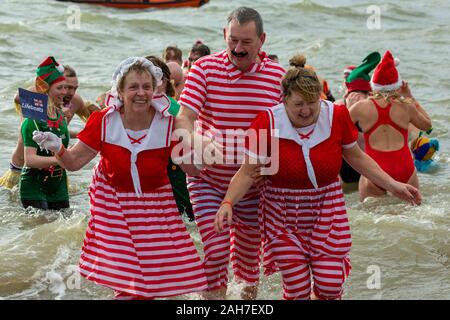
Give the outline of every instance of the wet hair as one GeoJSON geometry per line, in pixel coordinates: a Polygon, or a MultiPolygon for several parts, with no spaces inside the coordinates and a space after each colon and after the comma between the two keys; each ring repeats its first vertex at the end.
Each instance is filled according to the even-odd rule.
{"type": "Polygon", "coordinates": [[[285,99],[290,96],[293,91],[299,94],[308,102],[313,102],[318,100],[321,96],[322,89],[322,85],[315,72],[311,70],[305,68],[306,58],[304,55],[296,55],[289,60],[289,63],[292,68],[289,69],[283,78],[282,83],[282,87],[283,95],[285,99]]]}
{"type": "Polygon", "coordinates": [[[77,75],[75,71],[72,67],[68,65],[64,65],[64,75],[67,77],[77,77],[77,75]]]}
{"type": "Polygon", "coordinates": [[[168,46],[163,53],[163,58],[165,62],[172,61],[176,61],[182,64],[182,52],[178,47],[174,46],[168,46]]]}
{"type": "Polygon", "coordinates": [[[123,87],[125,82],[126,77],[133,71],[134,71],[138,74],[146,73],[150,76],[152,83],[153,89],[156,89],[157,82],[155,77],[153,77],[153,76],[147,67],[142,64],[142,62],[138,61],[130,67],[128,71],[121,77],[117,85],[117,87],[119,91],[123,91],[123,87]]]}
{"type": "Polygon", "coordinates": [[[279,59],[277,55],[275,54],[270,54],[269,53],[268,58],[273,61],[279,59]]]}
{"type": "Polygon", "coordinates": [[[393,103],[397,102],[403,104],[414,104],[414,100],[412,98],[406,97],[401,96],[397,89],[395,90],[386,91],[376,90],[372,90],[373,98],[379,100],[377,99],[381,99],[389,103],[393,103]]]}
{"type": "Polygon", "coordinates": [[[192,47],[190,51],[192,52],[190,53],[196,53],[200,55],[200,57],[206,56],[211,54],[210,48],[202,42],[201,41],[197,41],[192,47]]]}
{"type": "Polygon", "coordinates": [[[263,33],[264,32],[263,27],[263,22],[261,17],[259,13],[254,9],[247,7],[239,7],[231,12],[227,20],[227,25],[229,25],[234,18],[240,25],[241,25],[245,24],[249,22],[254,21],[256,26],[256,32],[259,38],[263,33]]]}
{"type": "Polygon", "coordinates": [[[169,68],[165,62],[161,59],[155,56],[146,56],[146,59],[152,62],[153,64],[161,69],[163,73],[163,79],[161,80],[167,80],[167,83],[165,92],[168,96],[173,97],[175,97],[176,93],[175,92],[174,86],[171,80],[171,73],[169,68]]]}

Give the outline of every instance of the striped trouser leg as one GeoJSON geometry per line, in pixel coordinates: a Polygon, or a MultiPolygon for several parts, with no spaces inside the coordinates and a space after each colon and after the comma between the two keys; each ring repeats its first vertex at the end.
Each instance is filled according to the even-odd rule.
{"type": "Polygon", "coordinates": [[[311,268],[309,255],[306,257],[304,249],[299,242],[298,238],[293,234],[286,233],[274,238],[268,245],[266,242],[265,253],[265,259],[266,267],[271,272],[280,271],[283,283],[283,299],[288,300],[306,300],[310,299],[311,291],[311,268]]]}
{"type": "Polygon", "coordinates": [[[231,259],[235,279],[248,285],[257,285],[259,281],[259,269],[261,241],[261,235],[258,220],[258,208],[259,198],[257,192],[251,191],[247,197],[234,206],[233,211],[234,220],[231,229],[231,259]]]}
{"type": "Polygon", "coordinates": [[[188,186],[198,229],[202,239],[204,254],[204,266],[208,284],[208,290],[216,290],[227,286],[228,276],[228,265],[231,255],[233,271],[236,279],[250,285],[257,285],[259,278],[260,235],[257,215],[258,207],[257,190],[249,194],[253,197],[244,199],[233,207],[233,224],[231,228],[225,223],[223,231],[219,234],[214,231],[214,222],[216,214],[225,195],[225,190],[218,190],[200,178],[192,179],[188,186]]]}
{"type": "Polygon", "coordinates": [[[311,287],[311,278],[310,269],[309,265],[305,262],[286,262],[278,261],[277,264],[282,276],[283,286],[283,299],[288,300],[306,300],[310,299],[311,287]]]}
{"type": "Polygon", "coordinates": [[[328,300],[335,300],[341,298],[343,291],[343,287],[347,273],[346,268],[348,268],[345,259],[325,257],[314,258],[311,264],[312,273],[314,281],[313,289],[315,294],[319,299],[328,300]]]}
{"type": "Polygon", "coordinates": [[[230,231],[229,226],[225,224],[223,231],[217,234],[214,229],[214,221],[217,212],[223,199],[223,193],[215,189],[200,179],[193,179],[188,185],[192,205],[198,230],[202,239],[204,255],[204,262],[203,262],[208,284],[208,291],[221,289],[227,287],[228,275],[228,267],[230,252],[230,231]]]}

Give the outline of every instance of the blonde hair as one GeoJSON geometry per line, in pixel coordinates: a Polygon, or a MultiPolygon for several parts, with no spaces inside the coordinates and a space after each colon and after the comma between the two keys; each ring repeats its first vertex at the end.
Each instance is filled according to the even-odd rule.
{"type": "Polygon", "coordinates": [[[288,61],[291,67],[283,78],[282,83],[282,87],[283,95],[285,99],[290,96],[292,92],[296,92],[302,96],[307,102],[313,102],[318,100],[321,96],[322,89],[322,85],[315,72],[309,69],[305,68],[306,58],[304,55],[296,55],[288,61]]]}
{"type": "Polygon", "coordinates": [[[398,89],[390,91],[385,91],[373,90],[373,98],[379,100],[383,100],[387,102],[388,103],[396,103],[396,102],[404,104],[413,104],[414,102],[413,98],[404,97],[400,95],[398,89]]]}

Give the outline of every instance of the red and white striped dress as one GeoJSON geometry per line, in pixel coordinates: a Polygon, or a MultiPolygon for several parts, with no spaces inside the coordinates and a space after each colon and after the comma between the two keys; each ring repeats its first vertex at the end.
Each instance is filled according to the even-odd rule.
{"type": "Polygon", "coordinates": [[[165,117],[157,112],[148,131],[140,138],[127,136],[118,111],[112,107],[93,114],[78,138],[91,149],[100,152],[101,157],[94,169],[93,179],[89,191],[91,210],[91,215],[82,250],[80,261],[80,273],[89,280],[115,290],[121,296],[139,298],[149,298],[166,297],[194,292],[203,291],[207,288],[205,275],[200,258],[191,238],[179,214],[167,174],[166,169],[171,149],[170,144],[173,122],[173,117],[165,117]]]}
{"type": "Polygon", "coordinates": [[[283,275],[285,299],[309,298],[311,288],[310,271],[313,275],[316,295],[323,298],[340,296],[343,284],[350,271],[349,254],[351,243],[351,236],[343,193],[338,177],[342,161],[342,149],[352,147],[356,144],[357,132],[345,107],[336,107],[327,101],[322,101],[320,114],[312,132],[302,136],[292,125],[282,104],[260,114],[250,128],[257,130],[265,129],[274,140],[269,141],[268,154],[260,154],[260,145],[247,143],[246,151],[249,156],[263,160],[268,157],[279,161],[279,168],[275,174],[267,176],[260,199],[260,225],[263,241],[265,275],[269,275],[276,271],[281,271],[283,275]],[[278,151],[274,146],[278,141],[278,151]]]}
{"type": "Polygon", "coordinates": [[[190,109],[198,114],[196,130],[201,134],[210,137],[216,142],[224,146],[224,154],[228,162],[207,167],[203,169],[199,177],[189,177],[188,186],[196,220],[203,242],[205,254],[204,264],[210,290],[220,289],[227,286],[227,269],[230,252],[235,278],[250,284],[257,284],[259,277],[260,236],[258,226],[257,210],[259,199],[257,190],[253,188],[240,203],[235,206],[235,220],[231,229],[225,228],[223,233],[216,234],[214,230],[214,218],[228,187],[230,180],[239,168],[243,158],[245,131],[260,112],[276,105],[281,101],[281,79],[285,71],[280,65],[270,60],[264,52],[260,52],[260,63],[253,64],[247,72],[240,71],[230,61],[226,50],[197,60],[191,69],[180,99],[180,104],[190,109]],[[227,136],[231,129],[235,136],[227,136]]]}

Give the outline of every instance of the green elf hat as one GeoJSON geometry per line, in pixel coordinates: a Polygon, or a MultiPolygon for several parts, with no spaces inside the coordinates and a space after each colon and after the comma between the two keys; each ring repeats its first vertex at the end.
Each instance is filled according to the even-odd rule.
{"type": "Polygon", "coordinates": [[[47,92],[50,86],[55,83],[65,80],[64,74],[64,67],[57,62],[52,56],[49,56],[41,62],[36,70],[36,88],[38,92],[43,92],[43,93],[47,92]]]}
{"type": "Polygon", "coordinates": [[[362,64],[353,69],[346,79],[345,84],[347,88],[347,92],[349,93],[353,91],[371,91],[370,77],[369,73],[377,66],[381,59],[381,56],[379,52],[372,52],[366,57],[364,59],[362,64]]]}

